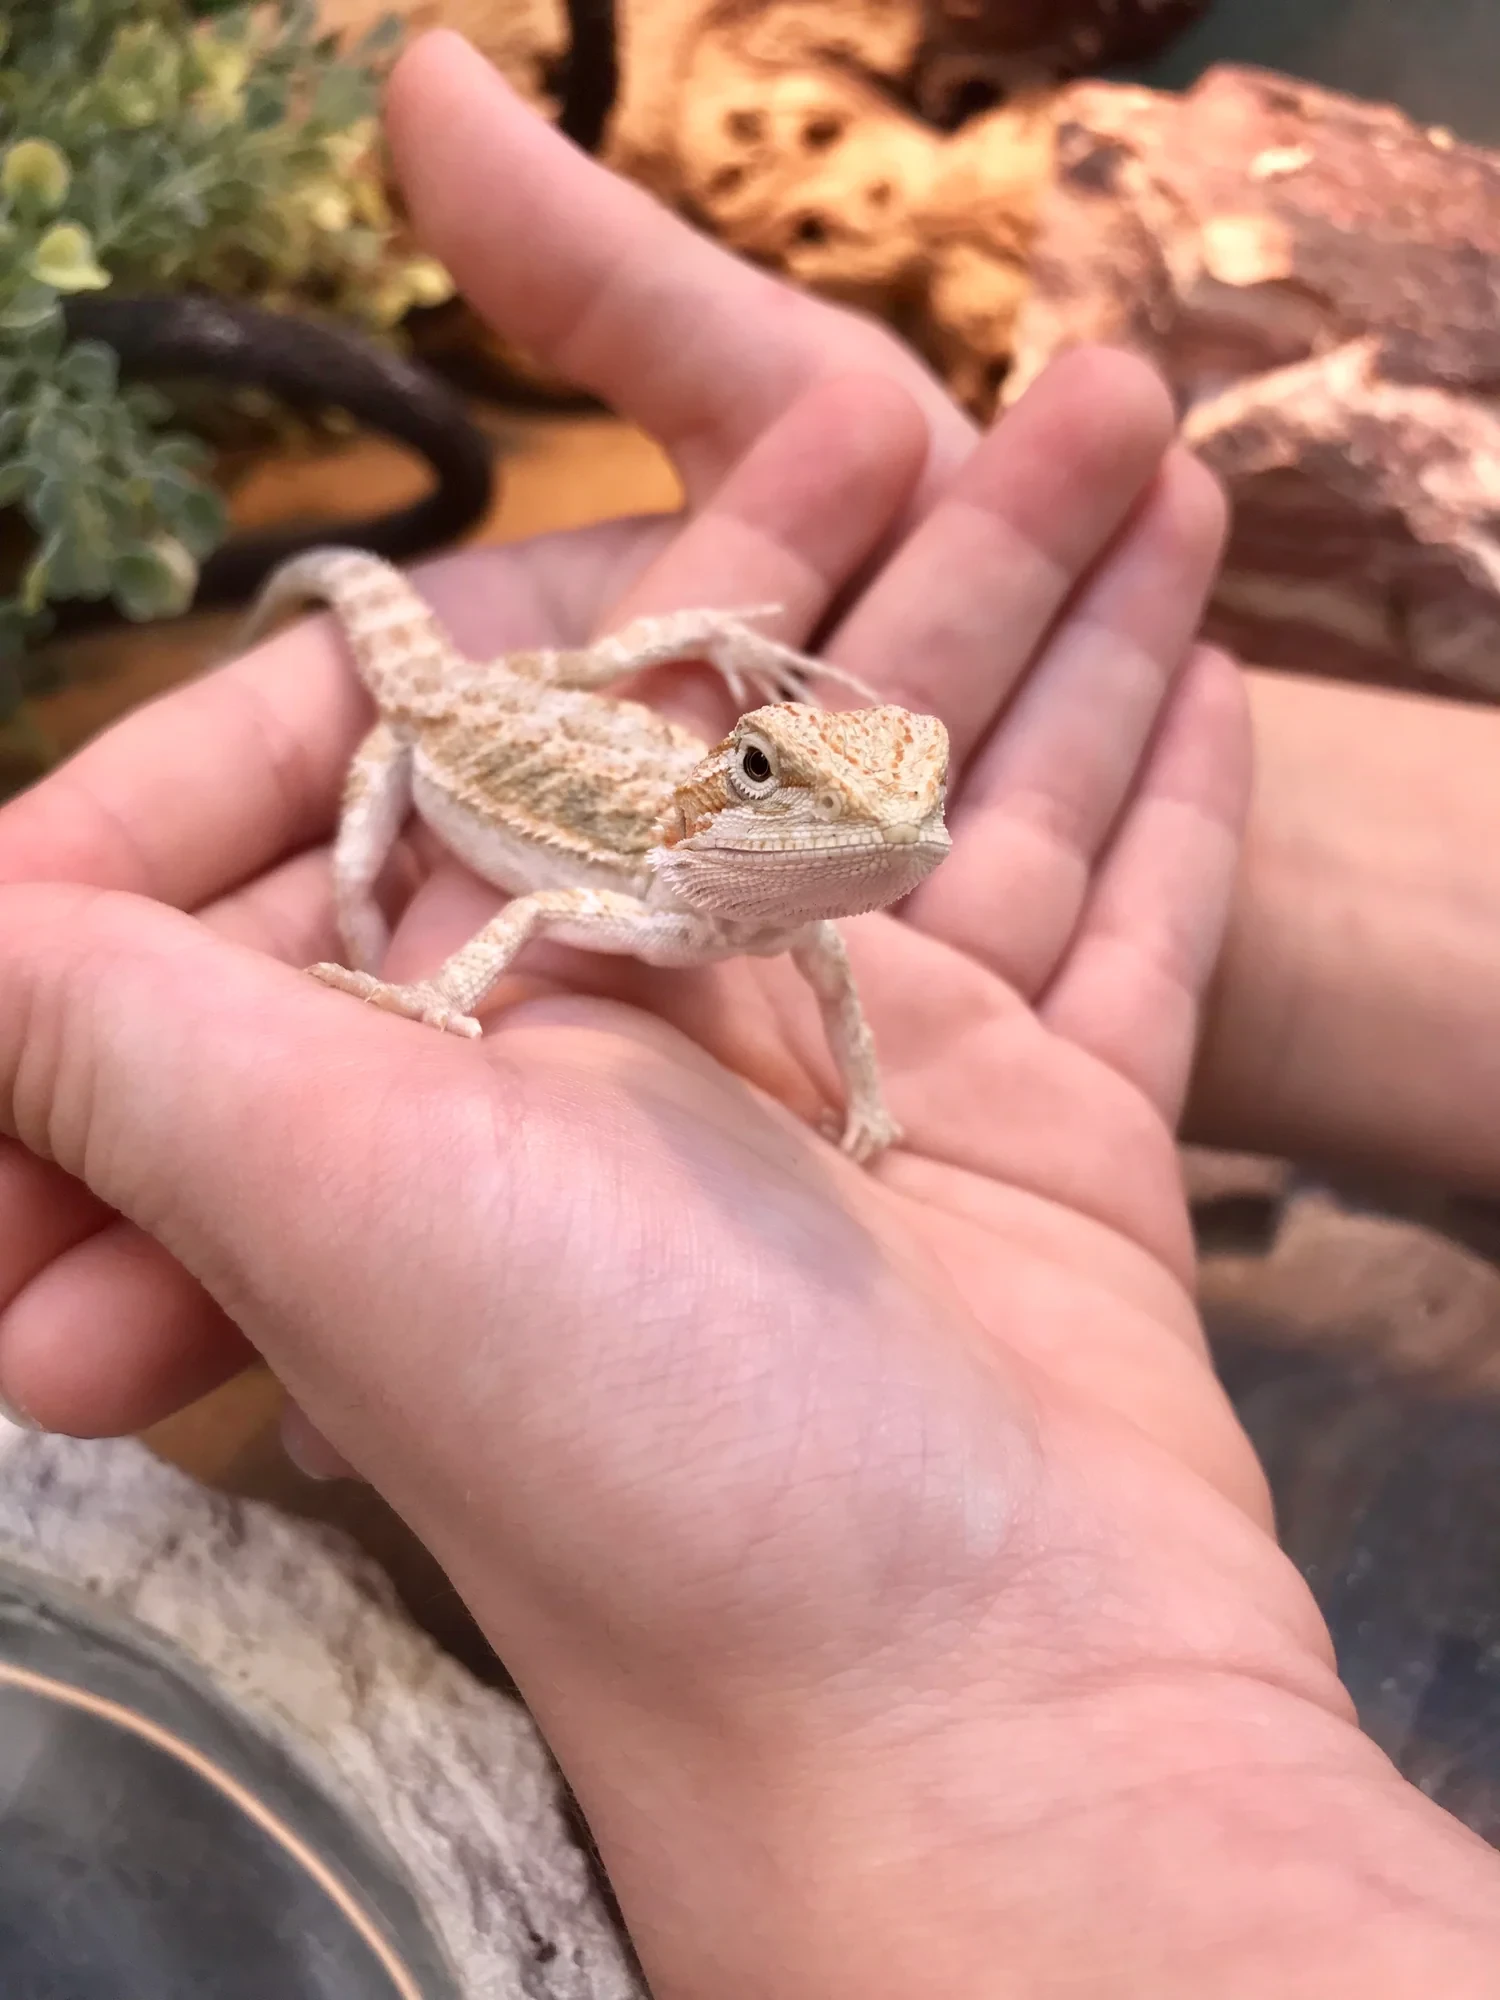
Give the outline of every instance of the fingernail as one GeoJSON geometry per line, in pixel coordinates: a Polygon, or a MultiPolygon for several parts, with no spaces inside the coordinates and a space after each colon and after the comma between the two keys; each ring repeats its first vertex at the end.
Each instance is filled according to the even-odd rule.
{"type": "Polygon", "coordinates": [[[283,1424],[279,1438],[281,1451],[292,1466],[300,1475],[314,1481],[326,1482],[332,1477],[304,1452],[300,1440],[283,1424]]]}
{"type": "Polygon", "coordinates": [[[37,1422],[15,1404],[0,1394],[0,1419],[24,1431],[39,1432],[42,1428],[37,1422]]]}
{"type": "Polygon", "coordinates": [[[326,1442],[295,1406],[290,1406],[283,1416],[279,1428],[279,1441],[283,1454],[298,1473],[312,1481],[326,1483],[354,1476],[345,1462],[326,1442]]]}

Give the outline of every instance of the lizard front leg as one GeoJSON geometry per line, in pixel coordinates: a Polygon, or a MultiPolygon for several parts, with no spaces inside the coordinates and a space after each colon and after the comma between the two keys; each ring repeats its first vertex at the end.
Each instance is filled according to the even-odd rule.
{"type": "Polygon", "coordinates": [[[745,705],[753,692],[770,701],[804,698],[811,680],[829,679],[874,702],[879,697],[855,676],[783,644],[754,629],[751,620],[776,614],[780,606],[761,606],[730,611],[690,610],[636,619],[614,633],[577,649],[544,650],[508,656],[505,665],[557,686],[596,690],[646,668],[702,659],[721,675],[734,699],[745,705]]]}
{"type": "Polygon", "coordinates": [[[372,729],[356,751],[345,785],[343,804],[331,860],[335,909],[341,938],[354,966],[366,972],[380,963],[389,941],[389,929],[373,890],[410,810],[412,751],[383,721],[372,729]]]}
{"type": "Polygon", "coordinates": [[[825,1031],[845,1091],[846,1106],[840,1145],[857,1161],[865,1162],[899,1141],[903,1133],[886,1108],[871,1032],[860,1002],[845,944],[833,922],[821,921],[810,926],[789,946],[794,962],[817,995],[825,1031]]]}
{"type": "Polygon", "coordinates": [[[517,898],[441,966],[430,980],[402,985],[328,963],[308,968],[318,980],[386,1009],[443,1030],[472,1037],[482,1032],[474,1011],[532,937],[544,933],[561,942],[597,952],[634,956],[656,965],[690,965],[723,955],[722,941],[713,926],[692,912],[650,910],[643,901],[620,892],[578,888],[534,892],[517,898]]]}

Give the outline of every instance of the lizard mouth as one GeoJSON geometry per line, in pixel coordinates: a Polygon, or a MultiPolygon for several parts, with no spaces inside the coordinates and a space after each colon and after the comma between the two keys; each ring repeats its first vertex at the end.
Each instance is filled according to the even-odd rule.
{"type": "Polygon", "coordinates": [[[905,824],[865,830],[841,829],[835,826],[798,828],[792,837],[783,829],[767,833],[765,840],[741,837],[733,841],[690,839],[681,845],[708,860],[714,857],[752,857],[795,864],[799,859],[837,855],[866,856],[883,863],[914,866],[932,856],[931,865],[948,853],[953,842],[945,826],[905,824]]]}

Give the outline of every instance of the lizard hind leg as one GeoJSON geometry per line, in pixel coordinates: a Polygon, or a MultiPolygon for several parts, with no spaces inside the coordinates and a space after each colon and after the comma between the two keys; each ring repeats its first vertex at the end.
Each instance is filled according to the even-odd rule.
{"type": "Polygon", "coordinates": [[[375,896],[375,887],[411,808],[412,747],[383,721],[366,736],[353,757],[345,788],[343,808],[332,852],[333,895],[339,932],[352,966],[362,973],[373,972],[382,960],[389,942],[389,927],[375,896]]]}

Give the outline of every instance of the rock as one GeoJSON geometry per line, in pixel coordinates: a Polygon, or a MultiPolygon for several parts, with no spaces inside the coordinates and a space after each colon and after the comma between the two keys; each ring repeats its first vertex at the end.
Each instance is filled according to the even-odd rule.
{"type": "Polygon", "coordinates": [[[741,251],[824,293],[892,317],[946,365],[968,399],[995,399],[991,356],[1006,351],[1023,283],[1029,208],[1050,152],[1043,87],[1060,76],[1157,45],[1200,10],[1200,0],[1073,0],[1060,7],[1024,0],[747,0],[625,1],[626,80],[608,158],[741,251]],[[930,291],[938,294],[935,314],[916,304],[930,291]]]}
{"type": "Polygon", "coordinates": [[[1430,1384],[1490,1395],[1500,1388],[1500,1268],[1434,1226],[1399,1215],[1356,1208],[1328,1189],[1304,1188],[1288,1196],[1270,1246],[1263,1255],[1234,1251],[1203,1256],[1199,1270],[1199,1299],[1211,1328],[1269,1347],[1362,1359],[1392,1376],[1420,1377],[1430,1384]]]}
{"type": "Polygon", "coordinates": [[[755,34],[709,31],[698,40],[684,66],[682,94],[672,136],[677,158],[669,170],[660,162],[635,161],[637,175],[668,188],[674,179],[680,199],[725,242],[825,293],[878,310],[909,284],[923,257],[921,208],[942,151],[942,137],[897,108],[869,81],[835,67],[783,61],[773,30],[789,10],[773,10],[754,21],[755,34]]]}
{"type": "MultiPolygon", "coordinates": [[[[1127,343],[1150,355],[1174,385],[1186,437],[1231,487],[1235,531],[1206,631],[1256,663],[1484,699],[1500,696],[1500,156],[1395,112],[1265,72],[1221,66],[1181,95],[1095,81],[1049,85],[1076,70],[1105,31],[1097,60],[1137,53],[1197,11],[1187,0],[1082,0],[1052,8],[1022,0],[619,0],[622,85],[604,156],[747,257],[897,325],[980,417],[1017,396],[1057,351],[1082,339],[1127,343]],[[942,125],[999,91],[1005,103],[948,131],[942,125]]],[[[568,34],[563,0],[529,0],[519,11],[473,1],[444,9],[543,110],[568,34]]],[[[454,311],[430,340],[486,353],[530,383],[563,388],[454,311]]],[[[352,27],[369,15],[369,0],[326,0],[331,22],[352,27]]],[[[435,17],[434,0],[408,0],[413,26],[435,17]]]]}
{"type": "Polygon", "coordinates": [[[1009,371],[1015,323],[1031,289],[1030,262],[1035,208],[1051,169],[1053,142],[1051,99],[1043,92],[1019,97],[1000,110],[971,122],[945,142],[917,211],[924,254],[919,288],[906,313],[907,330],[962,403],[981,416],[992,414],[1009,371]]]}
{"type": "MultiPolygon", "coordinates": [[[[910,101],[925,122],[947,126],[1036,85],[1152,54],[1203,12],[1208,0],[615,0],[623,74],[610,156],[614,164],[657,185],[676,184],[685,161],[682,117],[690,109],[697,52],[706,41],[733,48],[747,68],[843,75],[884,89],[888,103],[910,101]]],[[[467,35],[532,102],[554,110],[553,80],[570,41],[566,0],[320,0],[320,16],[336,33],[356,35],[393,12],[419,31],[440,23],[467,35]]]]}
{"type": "Polygon", "coordinates": [[[1081,338],[1126,338],[1146,347],[1170,374],[1186,407],[1237,380],[1327,351],[1367,332],[1378,335],[1382,376],[1480,392],[1500,380],[1500,212],[1500,155],[1460,143],[1440,128],[1421,129],[1392,107],[1361,102],[1273,73],[1220,65],[1182,95],[1093,82],[1074,85],[1056,96],[1057,158],[1034,249],[1035,291],[1017,338],[1016,385],[1022,388],[1055,348],[1081,338]]]}
{"type": "Polygon", "coordinates": [[[1221,67],[1182,96],[1096,83],[1072,85],[1057,96],[1054,175],[1035,208],[1028,294],[1017,319],[1006,398],[1014,398],[1060,348],[1088,338],[1128,344],[1152,357],[1173,383],[1188,439],[1229,482],[1236,526],[1209,631],[1261,663],[1490,698],[1500,694],[1500,169],[1500,156],[1417,126],[1397,112],[1258,71],[1221,67]]]}
{"type": "Polygon", "coordinates": [[[1184,1187],[1190,1209],[1200,1259],[1215,1253],[1246,1254],[1267,1249],[1273,1240],[1281,1219],[1283,1204],[1294,1179],[1290,1163],[1256,1155],[1185,1146],[1179,1148],[1184,1187]]]}
{"type": "Polygon", "coordinates": [[[1304,1575],[1328,1624],[1340,1672],[1363,1727],[1412,1783],[1492,1844],[1500,1846],[1500,1620],[1494,1584],[1500,1546],[1500,1269],[1446,1232],[1451,1228],[1494,1254],[1500,1247],[1495,1208],[1374,1176],[1358,1188],[1301,1186],[1289,1196],[1267,1255],[1207,1255],[1200,1266],[1200,1300],[1217,1370],[1267,1474],[1281,1546],[1304,1575]]]}
{"type": "Polygon", "coordinates": [[[913,95],[923,115],[945,127],[1035,86],[1121,63],[1140,61],[1157,52],[1206,10],[1207,0],[928,0],[926,26],[913,95]]]}
{"type": "Polygon", "coordinates": [[[569,43],[566,0],[318,0],[319,20],[327,30],[351,41],[389,17],[399,17],[413,35],[441,25],[466,36],[507,78],[517,90],[548,116],[555,115],[557,105],[552,85],[569,43]]]}
{"type": "Polygon", "coordinates": [[[1308,1582],[1333,1640],[1339,1673],[1366,1731],[1410,1782],[1490,1843],[1500,1847],[1500,1613],[1493,1582],[1500,1559],[1500,1398],[1442,1387],[1383,1369],[1357,1351],[1257,1346],[1253,1336],[1221,1339],[1214,1349],[1228,1390],[1267,1473],[1281,1544],[1308,1582]]]}
{"type": "Polygon", "coordinates": [[[337,1533],[204,1489],[131,1442],[103,1444],[31,1435],[0,1421],[0,1559],[84,1591],[100,1606],[138,1621],[182,1656],[333,1799],[382,1838],[414,1884],[468,2000],[641,2000],[642,1993],[581,1849],[569,1829],[563,1789],[538,1734],[519,1704],[482,1686],[406,1620],[384,1575],[337,1533]]]}
{"type": "Polygon", "coordinates": [[[926,129],[901,109],[902,85],[917,61],[922,31],[920,0],[707,0],[623,0],[624,78],[610,162],[650,185],[666,199],[692,208],[696,194],[723,170],[744,164],[743,146],[785,141],[816,172],[866,119],[886,128],[926,129]],[[789,124],[754,119],[784,83],[797,117],[789,124]],[[804,144],[803,121],[832,117],[837,129],[817,130],[804,144]]]}
{"type": "MultiPolygon", "coordinates": [[[[1072,0],[1055,7],[1032,0],[616,0],[621,84],[602,152],[606,161],[733,247],[817,290],[894,319],[950,372],[968,400],[993,405],[998,381],[992,355],[1005,352],[1023,284],[1026,214],[1048,150],[1036,113],[1041,86],[1095,62],[1140,55],[1199,13],[1204,0],[1072,0]],[[930,289],[938,297],[935,317],[920,305],[930,289]],[[976,119],[999,98],[1004,112],[976,119]]],[[[556,115],[555,80],[570,40],[565,0],[398,0],[395,9],[417,30],[441,20],[465,33],[545,115],[556,115]]],[[[532,378],[532,369],[465,316],[450,313],[444,335],[532,378]]],[[[356,33],[388,10],[377,0],[322,0],[325,19],[342,33],[356,33]]]]}
{"type": "Polygon", "coordinates": [[[1183,435],[1225,479],[1234,498],[1236,526],[1206,633],[1255,662],[1460,696],[1500,699],[1500,410],[1490,401],[1434,385],[1392,381],[1382,373],[1381,341],[1369,335],[1304,363],[1237,384],[1189,411],[1183,435]]]}
{"type": "Polygon", "coordinates": [[[1185,1190],[1191,1207],[1205,1209],[1222,1202],[1258,1202],[1278,1207],[1291,1185],[1292,1171],[1288,1163],[1267,1156],[1185,1145],[1179,1149],[1185,1190]]]}

